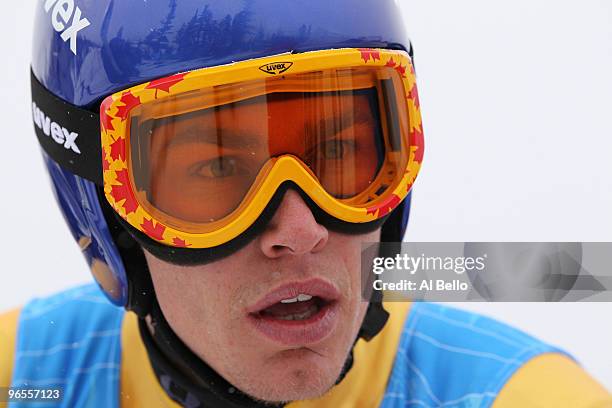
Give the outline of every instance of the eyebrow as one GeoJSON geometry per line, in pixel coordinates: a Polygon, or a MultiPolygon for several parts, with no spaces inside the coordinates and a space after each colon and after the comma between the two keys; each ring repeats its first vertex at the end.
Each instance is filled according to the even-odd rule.
{"type": "Polygon", "coordinates": [[[360,118],[353,115],[345,115],[343,111],[340,117],[334,116],[322,118],[315,124],[304,123],[305,134],[311,136],[319,136],[323,135],[327,137],[331,137],[355,125],[371,122],[375,124],[375,120],[372,116],[370,121],[366,118],[360,118]],[[333,134],[326,131],[327,129],[333,129],[333,134]]]}
{"type": "Polygon", "coordinates": [[[166,144],[166,148],[170,148],[186,144],[197,143],[206,143],[216,145],[220,147],[239,148],[253,148],[261,146],[261,141],[253,135],[246,132],[242,132],[231,129],[224,128],[212,129],[198,129],[198,125],[178,134],[170,139],[166,144]]]}
{"type": "Polygon", "coordinates": [[[372,104],[371,97],[371,89],[367,89],[354,92],[354,96],[362,95],[368,97],[369,113],[369,117],[365,117],[362,115],[356,115],[355,105],[353,103],[349,106],[342,107],[339,115],[333,115],[320,118],[317,123],[313,124],[307,123],[304,124],[304,130],[306,135],[314,136],[318,136],[322,134],[328,135],[327,129],[332,129],[335,134],[340,133],[352,126],[365,123],[371,123],[376,127],[378,123],[372,104]]]}

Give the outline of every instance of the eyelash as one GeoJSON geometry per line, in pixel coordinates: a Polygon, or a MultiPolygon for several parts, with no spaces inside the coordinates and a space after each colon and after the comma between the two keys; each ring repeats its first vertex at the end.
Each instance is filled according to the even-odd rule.
{"type": "Polygon", "coordinates": [[[205,161],[199,162],[189,167],[188,171],[191,176],[199,177],[209,179],[221,179],[225,177],[231,177],[237,175],[243,172],[239,164],[239,160],[232,156],[220,156],[220,157],[205,161]],[[233,174],[225,176],[213,176],[204,175],[200,174],[203,169],[207,166],[211,166],[220,162],[224,162],[233,163],[234,167],[237,172],[233,174]]]}
{"type": "MultiPolygon", "coordinates": [[[[342,146],[342,155],[340,159],[345,155],[343,154],[349,154],[357,150],[357,144],[355,140],[341,140],[335,139],[333,140],[323,141],[308,151],[305,156],[307,158],[311,158],[318,152],[325,152],[325,148],[329,145],[337,145],[342,146]]],[[[324,159],[329,160],[337,160],[340,158],[334,158],[330,159],[323,157],[324,159]]],[[[322,155],[325,156],[325,154],[322,155]]]]}

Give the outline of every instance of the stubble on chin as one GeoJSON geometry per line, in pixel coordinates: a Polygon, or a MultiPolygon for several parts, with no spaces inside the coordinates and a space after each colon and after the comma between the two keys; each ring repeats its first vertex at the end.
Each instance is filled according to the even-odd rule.
{"type": "Polygon", "coordinates": [[[349,354],[352,350],[367,309],[368,304],[360,300],[354,313],[353,326],[347,332],[336,334],[342,338],[336,340],[343,343],[340,347],[341,351],[335,353],[327,347],[305,351],[316,354],[322,359],[326,359],[324,364],[301,364],[294,362],[283,364],[283,353],[292,353],[296,350],[289,350],[281,351],[269,359],[268,363],[276,368],[271,367],[264,363],[261,369],[257,374],[247,375],[246,371],[238,371],[232,375],[234,384],[240,384],[239,388],[256,400],[272,403],[317,399],[329,392],[336,384],[341,374],[349,354]],[[273,370],[281,371],[274,375],[270,375],[273,370]],[[324,357],[328,353],[335,354],[324,357]],[[288,369],[288,365],[294,366],[288,369]]]}

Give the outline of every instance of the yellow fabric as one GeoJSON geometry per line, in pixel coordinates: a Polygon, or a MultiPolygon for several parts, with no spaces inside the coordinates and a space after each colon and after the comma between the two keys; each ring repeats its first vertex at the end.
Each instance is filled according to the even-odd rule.
{"type": "MultiPolygon", "coordinates": [[[[15,346],[18,319],[20,310],[16,309],[5,313],[0,314],[0,387],[8,387],[11,383],[11,379],[15,346]]],[[[0,408],[6,407],[7,403],[0,402],[0,408]]]]}
{"type": "Polygon", "coordinates": [[[493,404],[493,408],[612,408],[612,395],[608,392],[573,361],[564,355],[551,353],[537,356],[522,366],[506,384],[493,404]]]}

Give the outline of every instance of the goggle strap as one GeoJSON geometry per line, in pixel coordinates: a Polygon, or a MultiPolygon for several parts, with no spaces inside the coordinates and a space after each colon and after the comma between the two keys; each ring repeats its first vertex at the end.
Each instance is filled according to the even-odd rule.
{"type": "Polygon", "coordinates": [[[59,98],[45,88],[38,80],[31,69],[32,117],[36,134],[39,142],[44,151],[55,161],[69,171],[98,185],[103,186],[102,152],[99,114],[71,104],[59,98]]]}

